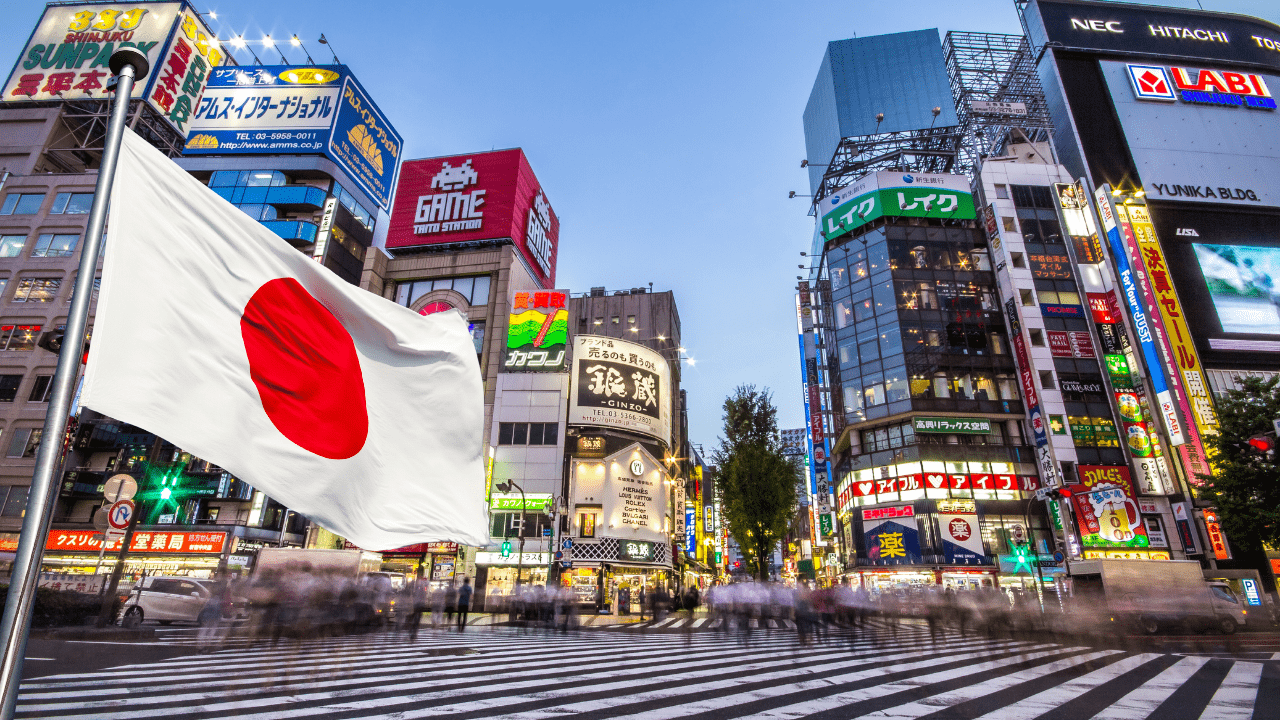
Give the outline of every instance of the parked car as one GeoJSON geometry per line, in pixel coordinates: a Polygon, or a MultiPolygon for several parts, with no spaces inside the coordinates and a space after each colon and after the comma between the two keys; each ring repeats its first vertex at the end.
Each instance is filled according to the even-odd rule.
{"type": "MultiPolygon", "coordinates": [[[[143,579],[132,591],[121,607],[121,625],[135,627],[145,620],[154,620],[165,626],[176,621],[203,624],[216,620],[219,615],[219,605],[211,601],[218,597],[221,590],[220,584],[212,581],[178,576],[152,576],[143,579]]],[[[245,604],[242,599],[233,599],[232,606],[234,614],[238,616],[243,614],[245,604]]]]}

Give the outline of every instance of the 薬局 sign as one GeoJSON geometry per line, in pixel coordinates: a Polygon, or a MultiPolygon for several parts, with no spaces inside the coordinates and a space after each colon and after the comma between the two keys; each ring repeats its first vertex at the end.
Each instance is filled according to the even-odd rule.
{"type": "MultiPolygon", "coordinates": [[[[190,554],[217,554],[222,552],[226,537],[226,532],[172,532],[140,531],[134,533],[129,548],[130,552],[156,552],[190,554]]],[[[89,531],[66,531],[52,530],[49,535],[46,544],[46,550],[96,552],[102,549],[102,534],[89,531]]],[[[106,543],[106,551],[119,550],[122,537],[118,536],[106,543]]]]}
{"type": "Polygon", "coordinates": [[[504,150],[409,161],[404,164],[388,229],[387,248],[394,249],[467,242],[511,240],[542,288],[553,289],[558,248],[559,221],[521,149],[504,150]]]}
{"type": "Polygon", "coordinates": [[[991,434],[991,420],[983,418],[919,417],[913,419],[914,432],[928,433],[971,434],[991,434]]]}
{"type": "Polygon", "coordinates": [[[566,370],[568,313],[566,307],[568,290],[521,292],[512,291],[508,324],[507,345],[502,369],[507,372],[522,371],[534,371],[553,372],[566,370]]]}

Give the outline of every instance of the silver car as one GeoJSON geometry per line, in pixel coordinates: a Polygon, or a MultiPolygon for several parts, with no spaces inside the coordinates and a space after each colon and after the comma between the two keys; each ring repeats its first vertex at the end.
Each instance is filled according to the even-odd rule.
{"type": "Polygon", "coordinates": [[[210,581],[177,576],[153,576],[145,578],[135,587],[122,607],[121,624],[127,627],[135,627],[145,620],[154,620],[165,626],[176,621],[204,624],[216,619],[220,615],[217,603],[210,604],[216,593],[216,585],[210,581]]]}

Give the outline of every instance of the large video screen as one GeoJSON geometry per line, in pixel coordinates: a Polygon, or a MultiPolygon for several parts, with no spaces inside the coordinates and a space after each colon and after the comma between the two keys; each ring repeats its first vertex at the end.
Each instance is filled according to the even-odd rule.
{"type": "Polygon", "coordinates": [[[1264,335],[1280,335],[1280,248],[1239,245],[1222,245],[1193,243],[1194,252],[1223,332],[1264,335]]]}

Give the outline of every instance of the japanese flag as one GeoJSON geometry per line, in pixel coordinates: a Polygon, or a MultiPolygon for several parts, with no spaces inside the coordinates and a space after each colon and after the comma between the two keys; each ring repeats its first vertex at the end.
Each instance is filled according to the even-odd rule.
{"type": "Polygon", "coordinates": [[[113,191],[101,290],[81,404],[147,430],[212,463],[363,548],[381,550],[424,541],[488,542],[482,449],[483,395],[477,356],[465,319],[456,311],[423,316],[345,282],[210,190],[136,135],[126,129],[113,191]]]}

